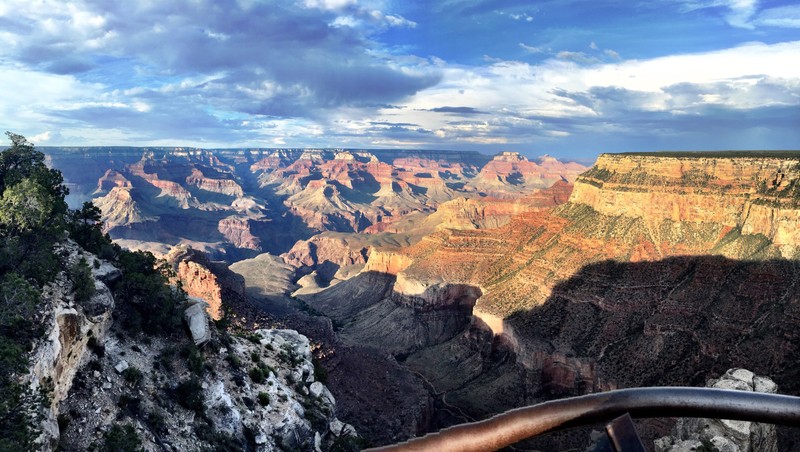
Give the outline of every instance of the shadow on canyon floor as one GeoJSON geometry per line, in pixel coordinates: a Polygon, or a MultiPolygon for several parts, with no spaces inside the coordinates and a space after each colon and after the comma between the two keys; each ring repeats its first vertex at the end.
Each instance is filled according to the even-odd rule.
{"type": "MultiPolygon", "coordinates": [[[[505,320],[506,332],[515,346],[519,361],[525,368],[541,372],[542,395],[551,398],[574,395],[620,387],[677,385],[704,386],[709,378],[720,377],[728,368],[741,367],[772,378],[779,384],[779,392],[798,395],[800,388],[800,262],[787,260],[739,261],[717,256],[679,256],[651,262],[628,262],[606,261],[586,266],[570,278],[557,284],[546,302],[531,310],[516,312],[505,320]]],[[[780,429],[781,450],[793,450],[800,445],[797,431],[780,429]]],[[[658,434],[667,426],[662,422],[642,423],[643,436],[658,434]]]]}
{"type": "MultiPolygon", "coordinates": [[[[428,288],[422,297],[407,299],[394,292],[395,276],[374,272],[364,273],[319,293],[303,297],[311,312],[321,316],[297,315],[288,323],[327,348],[323,358],[342,419],[355,425],[374,444],[392,443],[458,423],[485,418],[502,411],[557,398],[622,387],[669,385],[701,386],[733,367],[743,367],[775,379],[783,393],[800,393],[800,261],[738,261],[716,256],[672,257],[654,262],[625,263],[606,261],[586,266],[568,279],[557,283],[547,301],[534,309],[517,312],[505,320],[505,334],[496,337],[482,321],[470,317],[463,295],[479,296],[467,286],[454,284],[439,293],[428,288]]],[[[546,436],[518,446],[523,449],[556,450],[585,448],[589,440],[588,428],[546,436]]],[[[673,421],[667,419],[639,422],[640,434],[652,444],[652,439],[668,433],[673,421]]],[[[780,429],[781,451],[798,447],[796,431],[780,429]]]]}

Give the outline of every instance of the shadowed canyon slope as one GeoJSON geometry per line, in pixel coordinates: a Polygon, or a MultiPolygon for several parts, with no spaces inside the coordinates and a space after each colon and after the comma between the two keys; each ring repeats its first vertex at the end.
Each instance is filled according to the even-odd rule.
{"type": "Polygon", "coordinates": [[[741,157],[729,158],[667,157],[634,155],[602,155],[594,167],[579,177],[568,202],[545,213],[523,213],[499,230],[441,230],[403,252],[415,262],[405,272],[422,279],[429,274],[448,281],[474,284],[484,289],[485,294],[478,303],[478,309],[503,316],[520,309],[536,306],[545,300],[556,283],[569,277],[585,265],[608,259],[627,261],[653,260],[678,255],[715,254],[737,259],[796,258],[800,244],[795,236],[800,215],[800,170],[798,159],[741,157]]]}

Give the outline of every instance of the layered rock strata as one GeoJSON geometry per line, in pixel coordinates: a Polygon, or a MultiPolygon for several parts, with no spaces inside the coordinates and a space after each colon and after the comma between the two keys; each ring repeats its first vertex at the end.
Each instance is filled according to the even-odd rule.
{"type": "Polygon", "coordinates": [[[182,287],[190,297],[195,297],[206,303],[206,310],[213,320],[218,320],[223,317],[225,304],[243,303],[246,296],[244,278],[228,269],[225,264],[211,262],[205,254],[187,247],[176,247],[166,256],[166,260],[176,272],[176,279],[182,283],[182,287]]]}

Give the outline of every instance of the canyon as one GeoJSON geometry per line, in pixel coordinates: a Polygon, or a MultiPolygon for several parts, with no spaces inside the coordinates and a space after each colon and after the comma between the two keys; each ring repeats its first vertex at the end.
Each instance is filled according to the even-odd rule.
{"type": "MultiPolygon", "coordinates": [[[[452,424],[483,418],[508,409],[554,398],[624,387],[658,385],[701,385],[739,366],[774,379],[781,393],[799,393],[797,264],[800,211],[800,153],[733,153],[603,154],[591,169],[545,157],[534,163],[515,153],[502,153],[492,158],[470,153],[320,150],[212,151],[176,150],[114,155],[116,167],[97,165],[97,179],[74,184],[91,187],[116,242],[169,255],[189,294],[211,299],[209,315],[218,315],[225,304],[277,316],[280,323],[311,337],[321,363],[327,368],[340,417],[375,444],[388,444],[452,424]],[[207,253],[171,252],[178,245],[207,253]]],[[[547,450],[582,446],[589,438],[588,432],[571,432],[534,440],[528,446],[547,450]]],[[[652,439],[669,434],[670,422],[640,423],[643,435],[652,439]]],[[[781,450],[800,444],[793,433],[777,429],[781,450]]],[[[70,152],[50,153],[52,165],[75,157],[70,152]]]]}
{"type": "Polygon", "coordinates": [[[89,198],[101,209],[107,233],[124,246],[165,255],[172,246],[184,244],[230,263],[266,252],[279,255],[290,250],[298,240],[305,240],[323,232],[405,234],[399,240],[416,241],[443,222],[456,220],[454,216],[440,214],[430,218],[443,203],[456,202],[448,208],[483,217],[463,221],[501,224],[526,207],[543,205],[542,200],[524,200],[526,196],[557,181],[573,181],[586,167],[573,163],[563,163],[544,155],[537,164],[516,153],[503,153],[493,158],[473,152],[371,150],[239,149],[213,150],[178,148],[43,148],[50,165],[61,170],[72,193],[67,199],[75,206],[89,198]],[[493,198],[501,198],[506,206],[495,213],[493,198]],[[523,198],[512,208],[511,202],[523,198]]]}

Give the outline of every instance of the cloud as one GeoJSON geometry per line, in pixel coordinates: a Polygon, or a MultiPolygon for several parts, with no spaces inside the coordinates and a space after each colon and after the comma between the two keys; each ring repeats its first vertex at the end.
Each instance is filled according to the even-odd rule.
{"type": "Polygon", "coordinates": [[[517,45],[526,52],[534,54],[540,53],[544,53],[545,51],[543,48],[534,46],[527,45],[521,42],[517,45]]]}
{"type": "Polygon", "coordinates": [[[52,134],[50,131],[46,131],[32,136],[29,139],[29,141],[35,144],[41,144],[46,142],[50,140],[52,136],[52,134]]]}
{"type": "Polygon", "coordinates": [[[387,28],[414,28],[417,24],[398,15],[386,14],[378,10],[372,10],[360,9],[349,15],[338,16],[329,24],[336,28],[343,27],[371,29],[370,28],[378,29],[387,28]]]}
{"type": "MultiPolygon", "coordinates": [[[[536,65],[517,61],[495,61],[484,67],[445,67],[441,83],[414,95],[408,104],[410,109],[392,112],[392,120],[412,122],[430,130],[435,130],[443,141],[457,138],[502,136],[510,143],[552,143],[556,140],[578,146],[582,136],[607,137],[615,133],[628,137],[652,137],[651,149],[658,143],[678,143],[668,137],[689,137],[693,134],[701,134],[705,126],[718,132],[727,127],[739,127],[734,133],[740,135],[753,128],[766,128],[785,137],[800,135],[785,128],[800,114],[800,67],[787,64],[800,50],[800,41],[777,44],[753,43],[717,51],[587,65],[554,57],[536,65]],[[456,99],[470,108],[484,113],[487,119],[468,126],[434,116],[423,116],[420,110],[431,111],[456,99]]],[[[645,146],[646,142],[637,138],[632,145],[645,146]]],[[[703,143],[711,147],[712,139],[703,136],[703,143]]],[[[723,143],[733,146],[734,141],[717,137],[723,143]]],[[[457,114],[465,119],[471,115],[457,114]]],[[[615,139],[608,142],[623,143],[615,139]]]]}
{"type": "Polygon", "coordinates": [[[462,106],[458,107],[445,106],[441,107],[431,108],[429,111],[440,113],[449,113],[463,115],[467,115],[479,114],[484,113],[474,108],[470,107],[464,107],[462,106]]]}
{"type": "Polygon", "coordinates": [[[557,58],[564,60],[572,61],[580,63],[595,63],[599,61],[598,59],[583,52],[565,51],[561,51],[556,54],[557,58]]]}
{"type": "Polygon", "coordinates": [[[757,10],[758,4],[758,0],[674,0],[681,4],[682,11],[688,12],[705,9],[718,8],[725,10],[724,17],[728,24],[734,27],[749,29],[755,28],[751,20],[757,10]]]}
{"type": "Polygon", "coordinates": [[[725,2],[730,11],[727,15],[726,18],[729,24],[736,27],[751,29],[755,27],[749,21],[756,11],[757,4],[757,0],[729,0],[725,2]]]}
{"type": "Polygon", "coordinates": [[[355,18],[386,26],[414,27],[414,23],[395,14],[387,14],[374,9],[364,10],[353,0],[306,0],[301,7],[258,2],[243,7],[236,1],[219,2],[206,0],[168,2],[130,2],[110,3],[98,0],[87,0],[68,3],[54,2],[51,9],[16,1],[9,9],[15,15],[2,18],[12,31],[4,39],[14,44],[0,48],[0,56],[23,64],[34,70],[56,74],[78,74],[113,86],[120,75],[126,85],[134,84],[149,90],[165,80],[196,77],[205,74],[221,74],[214,82],[201,87],[173,87],[173,96],[192,96],[208,108],[265,116],[306,117],[322,114],[322,110],[342,107],[392,103],[436,83],[439,77],[432,69],[422,72],[390,64],[370,51],[372,44],[368,36],[347,26],[332,27],[328,24],[349,25],[347,16],[331,16],[330,11],[351,10],[355,18]],[[117,73],[135,67],[138,73],[117,73]]]}
{"type": "Polygon", "coordinates": [[[512,13],[508,16],[515,20],[520,21],[532,22],[534,20],[533,16],[531,16],[526,13],[520,13],[516,14],[512,13]]]}
{"type": "Polygon", "coordinates": [[[754,20],[753,23],[759,26],[763,26],[787,28],[800,28],[800,6],[795,5],[771,8],[761,11],[754,20]]]}
{"type": "MultiPolygon", "coordinates": [[[[693,137],[704,143],[703,127],[715,131],[717,139],[800,138],[797,128],[800,69],[791,63],[800,52],[800,42],[779,42],[793,27],[800,26],[800,6],[764,7],[750,1],[663,0],[684,13],[703,11],[693,16],[710,33],[738,26],[735,36],[757,36],[774,44],[753,42],[737,45],[724,36],[712,41],[727,48],[702,52],[674,54],[672,43],[651,47],[652,40],[629,47],[634,31],[609,34],[592,26],[591,20],[616,27],[615,16],[588,18],[586,30],[570,34],[563,31],[575,12],[560,2],[545,2],[532,12],[524,1],[451,0],[436,3],[434,12],[447,12],[443,19],[418,3],[381,0],[177,0],[173,2],[109,2],[101,0],[6,0],[0,3],[0,114],[9,129],[39,138],[49,144],[237,145],[342,146],[420,146],[436,148],[492,149],[498,142],[510,147],[588,146],[593,149],[600,143],[646,146],[648,133],[653,144],[678,142],[669,137],[693,137]],[[528,37],[528,21],[542,28],[528,37]],[[452,37],[445,45],[433,38],[452,37]]],[[[682,52],[690,52],[696,42],[688,38],[682,52]]]]}
{"type": "Polygon", "coordinates": [[[304,0],[304,3],[307,8],[316,8],[330,10],[338,10],[350,5],[355,5],[357,2],[357,0],[304,0]]]}
{"type": "Polygon", "coordinates": [[[383,15],[382,12],[379,17],[386,22],[389,26],[396,27],[404,27],[413,28],[417,26],[416,22],[411,21],[400,16],[394,15],[383,15]]]}

